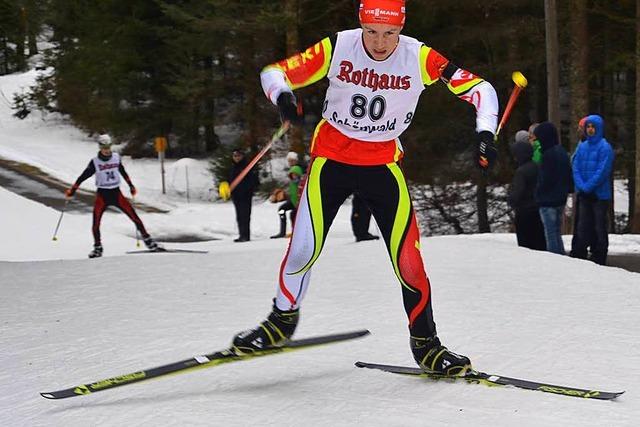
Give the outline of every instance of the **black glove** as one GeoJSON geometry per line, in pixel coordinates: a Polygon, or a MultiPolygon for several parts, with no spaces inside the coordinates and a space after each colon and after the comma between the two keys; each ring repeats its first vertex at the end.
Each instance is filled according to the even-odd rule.
{"type": "Polygon", "coordinates": [[[289,92],[282,92],[278,97],[277,101],[277,105],[279,110],[281,119],[283,122],[288,121],[293,124],[300,124],[302,121],[302,116],[298,113],[298,109],[296,104],[296,100],[293,94],[289,92]]]}
{"type": "Polygon", "coordinates": [[[488,131],[481,131],[478,135],[478,139],[475,156],[475,162],[482,170],[486,171],[493,167],[497,158],[497,149],[494,140],[494,135],[488,131]]]}

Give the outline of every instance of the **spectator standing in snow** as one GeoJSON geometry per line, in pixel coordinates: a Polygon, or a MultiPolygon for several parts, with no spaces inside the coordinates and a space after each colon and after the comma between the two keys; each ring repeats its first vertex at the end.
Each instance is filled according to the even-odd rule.
{"type": "Polygon", "coordinates": [[[542,122],[535,128],[534,133],[540,144],[542,156],[537,182],[535,197],[538,205],[541,219],[544,226],[547,251],[559,254],[565,254],[561,231],[562,218],[568,194],[572,187],[571,166],[567,152],[559,143],[559,137],[556,127],[550,122],[542,122]]]}
{"type": "Polygon", "coordinates": [[[525,129],[516,133],[515,143],[511,145],[510,150],[518,165],[508,192],[508,203],[515,213],[515,226],[518,246],[536,250],[546,250],[546,246],[544,230],[535,198],[535,191],[537,183],[538,166],[532,159],[533,147],[528,138],[528,133],[525,129]]]}
{"type": "MultiPolygon", "coordinates": [[[[231,195],[232,200],[236,211],[236,218],[239,234],[238,238],[234,239],[234,242],[245,242],[250,241],[250,223],[253,195],[259,184],[259,180],[255,170],[251,170],[237,185],[231,195]]],[[[232,153],[232,167],[229,172],[228,181],[231,182],[244,170],[248,163],[243,150],[239,148],[235,148],[232,153]]]]}
{"type": "MultiPolygon", "coordinates": [[[[578,234],[579,210],[577,195],[575,191],[574,191],[572,200],[573,204],[573,234],[572,238],[570,256],[578,258],[574,252],[574,248],[577,248],[579,244],[577,240],[579,238],[578,234]]],[[[580,143],[587,140],[585,129],[585,122],[588,116],[586,116],[579,120],[576,132],[578,139],[576,146],[576,151],[580,143]]],[[[592,235],[588,237],[588,247],[591,247],[594,237],[592,235]]],[[[572,166],[573,168],[573,159],[575,155],[575,151],[571,158],[572,166]]]]}
{"type": "Polygon", "coordinates": [[[587,259],[587,248],[591,245],[591,260],[598,264],[605,265],[608,251],[608,215],[609,205],[612,198],[611,184],[614,155],[612,147],[604,137],[604,120],[598,115],[589,115],[585,121],[585,134],[586,140],[580,143],[573,157],[573,176],[577,193],[577,202],[579,212],[576,237],[572,247],[572,257],[587,259]]]}

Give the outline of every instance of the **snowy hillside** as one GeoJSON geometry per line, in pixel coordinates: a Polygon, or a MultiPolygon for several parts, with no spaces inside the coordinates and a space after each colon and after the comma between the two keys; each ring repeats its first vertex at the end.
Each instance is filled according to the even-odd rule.
{"type": "MultiPolygon", "coordinates": [[[[142,200],[171,210],[168,214],[140,214],[151,233],[160,240],[176,241],[182,235],[197,235],[203,242],[165,244],[172,247],[206,250],[208,254],[124,254],[137,247],[133,225],[122,215],[108,212],[103,219],[105,258],[90,261],[85,255],[91,248],[90,213],[65,213],[56,243],[51,239],[59,212],[0,188],[0,426],[381,426],[634,426],[640,416],[640,275],[565,257],[518,248],[511,234],[422,238],[422,249],[433,289],[434,315],[443,344],[470,357],[478,370],[559,384],[627,392],[616,401],[602,402],[513,389],[433,382],[354,368],[356,360],[413,366],[400,290],[381,241],[354,243],[349,224],[349,205],[342,208],[318,263],[303,307],[297,337],[367,328],[373,335],[355,341],[192,372],[61,401],[44,400],[40,393],[148,368],[224,348],[236,332],[255,325],[268,314],[286,241],[267,237],[277,231],[276,205],[257,201],[252,217],[252,243],[236,243],[233,205],[212,201],[207,194],[213,185],[204,165],[188,161],[194,193],[190,204],[178,190],[160,195],[158,166],[151,160],[124,160],[142,200]]],[[[11,117],[9,108],[0,102],[0,157],[30,163],[67,182],[73,181],[96,151],[94,141],[57,118],[31,117],[22,122],[11,117]]],[[[612,251],[639,251],[640,236],[612,236],[612,251]]],[[[8,99],[26,76],[0,76],[0,89],[8,99]]]]}

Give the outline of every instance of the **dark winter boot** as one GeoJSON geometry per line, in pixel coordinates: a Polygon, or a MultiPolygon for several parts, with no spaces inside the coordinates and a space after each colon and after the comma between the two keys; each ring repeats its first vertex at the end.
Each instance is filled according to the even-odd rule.
{"type": "Polygon", "coordinates": [[[103,248],[101,244],[95,244],[93,249],[88,255],[89,258],[94,258],[101,257],[103,253],[103,248]]]}
{"type": "Polygon", "coordinates": [[[411,336],[410,340],[410,344],[415,360],[421,368],[427,372],[455,376],[463,376],[471,369],[471,362],[467,357],[459,355],[442,346],[438,337],[436,336],[429,338],[420,338],[411,336]]]}
{"type": "Polygon", "coordinates": [[[266,320],[264,321],[256,328],[239,333],[234,337],[232,348],[236,354],[249,354],[263,350],[284,345],[288,341],[295,331],[299,318],[299,309],[284,311],[278,309],[274,302],[273,310],[266,320]]]}
{"type": "Polygon", "coordinates": [[[372,240],[378,240],[380,237],[376,235],[373,235],[367,232],[367,233],[361,236],[356,237],[356,242],[372,240]]]}
{"type": "Polygon", "coordinates": [[[280,214],[280,232],[277,234],[270,237],[273,239],[278,238],[282,238],[286,237],[286,215],[284,214],[280,214]]]}
{"type": "Polygon", "coordinates": [[[147,248],[151,251],[163,251],[164,249],[165,248],[160,245],[153,239],[149,236],[148,236],[143,239],[143,241],[147,248]]]}

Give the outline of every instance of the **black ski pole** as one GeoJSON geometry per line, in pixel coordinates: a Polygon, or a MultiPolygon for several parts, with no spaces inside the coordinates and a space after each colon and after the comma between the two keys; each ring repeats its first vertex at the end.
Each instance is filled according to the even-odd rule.
{"type": "Polygon", "coordinates": [[[62,219],[63,216],[66,209],[67,205],[69,201],[70,200],[66,199],[64,204],[58,221],[52,238],[53,241],[57,241],[58,240],[57,235],[58,230],[60,226],[62,219]]]}

